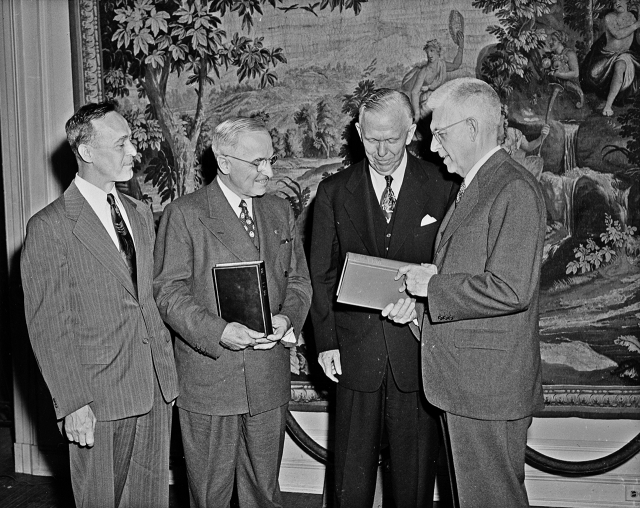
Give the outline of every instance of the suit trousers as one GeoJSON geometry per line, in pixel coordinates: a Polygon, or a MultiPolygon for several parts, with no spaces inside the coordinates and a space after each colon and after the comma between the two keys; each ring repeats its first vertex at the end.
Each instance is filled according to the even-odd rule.
{"type": "Polygon", "coordinates": [[[335,472],[335,508],[371,508],[374,499],[381,442],[385,433],[389,444],[391,489],[395,508],[429,508],[433,506],[433,500],[437,458],[439,449],[439,437],[435,409],[428,405],[420,391],[402,392],[397,388],[389,364],[381,386],[376,392],[359,392],[338,385],[336,393],[335,472]]]}
{"type": "Polygon", "coordinates": [[[446,416],[450,439],[459,498],[460,508],[487,508],[506,507],[513,508],[528,507],[529,503],[524,484],[525,475],[524,468],[527,431],[532,421],[531,417],[516,420],[496,421],[473,419],[447,413],[446,416]]]}
{"type": "Polygon", "coordinates": [[[235,479],[237,487],[240,508],[282,508],[282,499],[278,479],[284,444],[287,403],[278,408],[251,416],[246,414],[223,416],[208,415],[191,412],[180,408],[179,413],[182,439],[186,462],[191,508],[229,508],[235,479]]]}
{"type": "Polygon", "coordinates": [[[81,447],[76,444],[69,444],[71,478],[75,502],[78,508],[166,508],[169,504],[169,454],[170,434],[172,415],[171,406],[164,401],[156,379],[152,409],[147,414],[111,421],[96,421],[93,447],[81,447]]]}

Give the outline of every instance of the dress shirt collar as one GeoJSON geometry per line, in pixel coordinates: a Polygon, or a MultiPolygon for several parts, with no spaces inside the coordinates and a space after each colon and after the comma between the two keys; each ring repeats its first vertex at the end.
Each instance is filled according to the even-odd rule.
{"type": "Polygon", "coordinates": [[[468,188],[473,179],[481,167],[486,163],[489,158],[501,148],[500,146],[496,146],[482,157],[471,169],[464,178],[464,183],[466,188],[468,188]]]}
{"type": "MultiPolygon", "coordinates": [[[[84,179],[77,173],[75,177],[74,182],[85,199],[90,203],[93,208],[100,207],[104,207],[104,203],[107,203],[107,192],[84,179]]],[[[108,192],[113,194],[119,207],[122,208],[122,204],[115,189],[115,184],[112,182],[110,191],[108,192]]]]}
{"type": "MultiPolygon", "coordinates": [[[[216,179],[222,191],[228,202],[234,211],[237,217],[240,217],[241,210],[240,203],[243,198],[241,198],[234,193],[229,187],[225,185],[221,179],[217,175],[216,179]]],[[[252,198],[248,198],[243,200],[245,200],[249,214],[253,217],[254,216],[252,206],[252,198]]]]}
{"type": "MultiPolygon", "coordinates": [[[[391,187],[397,199],[400,191],[406,170],[408,158],[406,148],[403,157],[399,165],[390,176],[394,177],[391,186],[391,187]]],[[[386,183],[385,176],[378,173],[368,164],[371,180],[378,200],[379,202],[386,187],[386,183]]]]}

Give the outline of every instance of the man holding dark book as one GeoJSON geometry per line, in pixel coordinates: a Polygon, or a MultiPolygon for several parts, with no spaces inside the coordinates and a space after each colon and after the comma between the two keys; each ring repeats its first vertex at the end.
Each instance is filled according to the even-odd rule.
{"type": "Polygon", "coordinates": [[[341,270],[348,252],[415,263],[431,263],[435,238],[442,219],[457,190],[452,182],[446,179],[438,168],[409,154],[406,149],[415,131],[411,103],[403,93],[381,88],[364,100],[359,109],[359,121],[356,126],[366,152],[366,159],[322,181],[318,188],[314,210],[310,267],[314,293],[311,312],[319,361],[326,375],[336,383],[335,492],[336,506],[344,508],[370,508],[373,502],[381,441],[385,438],[389,444],[392,496],[396,508],[432,507],[436,460],[439,446],[436,420],[420,391],[420,346],[407,325],[400,325],[386,319],[377,311],[336,303],[335,298],[341,270]]]}
{"type": "Polygon", "coordinates": [[[218,175],[211,185],[176,200],[166,207],[160,224],[156,245],[154,293],[162,316],[178,335],[175,348],[180,394],[177,402],[187,469],[191,506],[202,508],[228,508],[235,480],[240,507],[282,507],[278,476],[284,442],[285,416],[290,394],[290,355],[282,340],[287,332],[299,333],[306,317],[311,299],[311,287],[305,258],[292,209],[285,199],[265,194],[275,160],[271,138],[263,122],[255,118],[235,118],[224,121],[215,128],[211,146],[218,164],[218,175]],[[227,322],[218,316],[212,269],[219,263],[264,260],[273,332],[267,336],[238,322],[227,322]]]}

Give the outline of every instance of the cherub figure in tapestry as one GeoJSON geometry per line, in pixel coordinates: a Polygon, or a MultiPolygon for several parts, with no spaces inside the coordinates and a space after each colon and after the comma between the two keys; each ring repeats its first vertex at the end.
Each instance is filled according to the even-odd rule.
{"type": "Polygon", "coordinates": [[[583,90],[587,92],[594,92],[606,101],[602,110],[602,116],[613,116],[613,105],[621,105],[628,99],[633,98],[640,88],[640,24],[636,14],[628,10],[628,0],[613,0],[612,5],[613,11],[607,14],[604,19],[604,33],[593,45],[582,65],[580,74],[583,90]]]}
{"type": "Polygon", "coordinates": [[[501,109],[501,123],[498,130],[498,142],[503,149],[515,160],[522,165],[539,180],[545,163],[540,155],[540,149],[542,144],[550,132],[550,126],[545,123],[541,129],[540,136],[535,139],[529,140],[524,135],[521,130],[510,126],[508,118],[509,110],[507,105],[502,104],[501,109]]]}
{"type": "Polygon", "coordinates": [[[549,38],[549,46],[551,50],[551,54],[549,58],[543,60],[543,67],[548,65],[549,69],[548,74],[552,81],[558,82],[566,91],[571,92],[577,96],[578,101],[574,106],[579,109],[584,106],[584,94],[579,81],[579,65],[576,51],[568,47],[569,37],[567,33],[562,31],[554,31],[549,38]]]}

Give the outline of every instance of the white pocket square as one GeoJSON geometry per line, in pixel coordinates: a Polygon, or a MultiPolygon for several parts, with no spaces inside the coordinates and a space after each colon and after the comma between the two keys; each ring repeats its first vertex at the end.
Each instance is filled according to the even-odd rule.
{"type": "Polygon", "coordinates": [[[425,226],[433,223],[436,222],[436,219],[428,214],[424,216],[421,221],[420,226],[425,226]]]}

